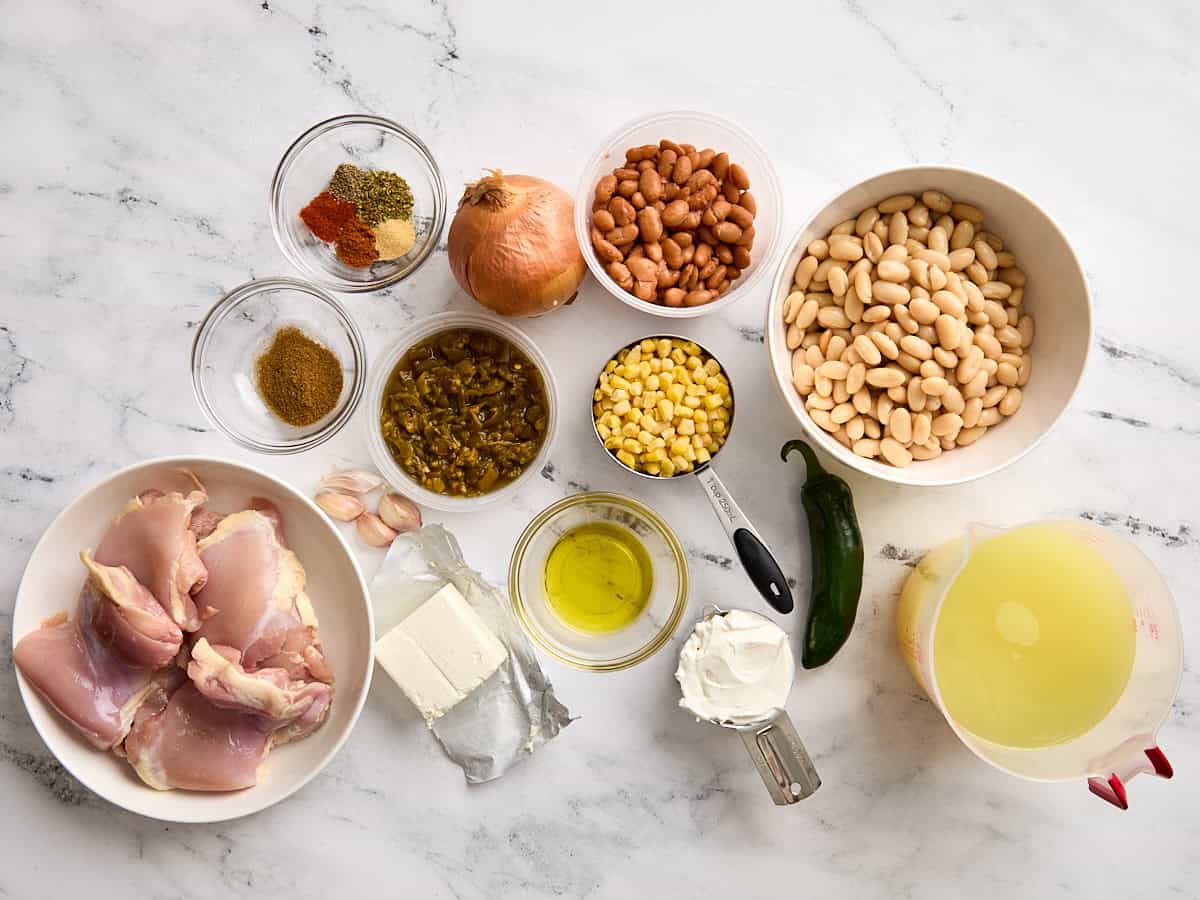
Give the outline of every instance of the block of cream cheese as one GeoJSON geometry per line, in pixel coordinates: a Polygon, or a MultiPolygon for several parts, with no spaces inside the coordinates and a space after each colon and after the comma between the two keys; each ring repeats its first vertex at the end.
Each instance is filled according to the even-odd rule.
{"type": "Polygon", "coordinates": [[[375,643],[375,658],[401,688],[430,724],[442,716],[497,671],[508,655],[507,650],[456,588],[448,583],[375,643]]]}

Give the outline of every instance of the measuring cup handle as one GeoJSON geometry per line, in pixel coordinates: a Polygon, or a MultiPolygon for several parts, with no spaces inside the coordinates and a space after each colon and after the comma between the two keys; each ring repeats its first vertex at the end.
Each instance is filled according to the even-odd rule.
{"type": "Polygon", "coordinates": [[[1091,792],[1097,796],[1122,810],[1128,809],[1128,801],[1126,783],[1140,773],[1150,773],[1165,779],[1173,778],[1173,767],[1163,751],[1155,744],[1130,759],[1117,771],[1112,772],[1109,778],[1095,777],[1089,778],[1088,785],[1091,792]]]}
{"type": "Polygon", "coordinates": [[[785,576],[770,550],[724,486],[711,465],[699,472],[697,476],[725,531],[732,542],[740,562],[756,588],[772,607],[781,613],[790,613],[794,607],[794,601],[785,576]]]}
{"type": "Polygon", "coordinates": [[[741,738],[775,804],[790,805],[808,797],[820,787],[820,778],[788,715],[781,710],[772,720],[764,725],[741,731],[741,738]]]}

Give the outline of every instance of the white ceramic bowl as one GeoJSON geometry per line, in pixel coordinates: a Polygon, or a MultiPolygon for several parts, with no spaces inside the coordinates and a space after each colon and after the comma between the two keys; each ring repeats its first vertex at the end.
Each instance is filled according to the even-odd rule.
{"type": "Polygon", "coordinates": [[[765,272],[769,271],[779,247],[782,221],[782,197],[776,173],[764,151],[750,135],[734,123],[708,113],[685,111],[669,111],[635,119],[613,132],[586,165],[575,197],[574,214],[577,238],[587,265],[596,279],[608,292],[627,305],[640,311],[669,318],[688,318],[716,313],[750,293],[765,272]],[[751,191],[758,203],[754,226],[756,234],[750,265],[722,298],[702,306],[673,308],[643,301],[618,287],[605,270],[591,244],[590,236],[592,203],[597,182],[623,162],[627,148],[658,142],[665,139],[728,153],[732,162],[741,164],[749,175],[751,191]]]}
{"type": "Polygon", "coordinates": [[[281,511],[288,542],[306,568],[308,592],[320,623],[320,638],[335,678],[334,700],[325,724],[308,738],[274,749],[266,759],[257,786],[236,792],[157,791],[143,784],[125,760],[93,748],[73,727],[57,714],[17,671],[18,688],[35,728],[60,763],[93,792],[122,808],[162,821],[207,822],[227,820],[257,812],[291,795],[319,773],[347,739],[365,703],[372,673],[374,628],[367,587],[346,542],[322,512],[301,493],[263,471],[238,463],[211,458],[167,457],[140,463],[115,473],[87,491],[57,516],[36,545],[20,584],[13,616],[14,643],[61,609],[73,614],[85,571],[78,562],[79,551],[96,546],[115,515],[129,499],[179,467],[193,471],[207,487],[213,510],[233,510],[255,496],[269,498],[281,511]]]}
{"type": "Polygon", "coordinates": [[[773,378],[788,407],[811,440],[847,466],[883,480],[907,485],[952,485],[987,476],[1020,459],[1043,439],[1067,408],[1082,378],[1092,339],[1092,315],[1089,288],[1080,263],[1063,232],[1043,209],[1023,193],[986,175],[951,167],[921,166],[895,170],[872,177],[837,195],[804,224],[781,260],[771,290],[765,330],[773,378]],[[903,193],[917,193],[938,188],[956,199],[976,205],[984,212],[984,228],[1000,236],[1028,277],[1024,304],[1036,322],[1032,377],[1023,391],[1023,406],[1013,417],[991,428],[976,444],[901,468],[858,456],[813,423],[792,384],[790,351],[786,347],[782,307],[791,287],[794,270],[812,239],[826,236],[834,226],[890,196],[903,193]]]}
{"type": "Polygon", "coordinates": [[[469,512],[513,496],[521,486],[546,464],[556,435],[559,405],[557,387],[549,362],[537,346],[517,328],[495,315],[465,312],[444,312],[425,318],[402,334],[372,366],[367,392],[367,414],[364,419],[369,453],[376,467],[393,487],[420,505],[449,512],[469,512]],[[549,407],[549,419],[545,439],[533,462],[513,481],[494,491],[475,497],[455,497],[433,492],[418,484],[397,463],[383,438],[379,422],[385,388],[397,363],[413,345],[440,332],[461,328],[474,329],[493,333],[509,341],[530,359],[541,373],[549,407]]]}

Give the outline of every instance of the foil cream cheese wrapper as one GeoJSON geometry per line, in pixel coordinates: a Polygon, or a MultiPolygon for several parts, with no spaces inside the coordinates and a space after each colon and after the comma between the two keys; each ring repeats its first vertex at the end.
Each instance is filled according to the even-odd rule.
{"type": "Polygon", "coordinates": [[[572,719],[537,660],[532,645],[512,613],[507,596],[467,565],[456,538],[440,525],[429,525],[396,538],[370,588],[378,634],[385,634],[448,582],[453,584],[508,650],[508,657],[495,674],[431,725],[447,756],[462,768],[468,783],[492,781],[560,732],[572,719]]]}

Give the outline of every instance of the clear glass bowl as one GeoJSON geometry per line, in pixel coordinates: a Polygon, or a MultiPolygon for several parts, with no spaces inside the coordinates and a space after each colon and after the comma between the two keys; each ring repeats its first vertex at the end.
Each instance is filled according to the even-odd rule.
{"type": "Polygon", "coordinates": [[[321,122],[302,134],[290,145],[277,167],[271,187],[271,224],[278,246],[291,263],[318,284],[343,292],[367,292],[381,289],[399,281],[416,271],[432,252],[443,229],[448,211],[445,185],[435,160],[419,138],[397,123],[372,115],[345,115],[321,122]],[[410,252],[396,260],[379,261],[360,269],[347,266],[336,256],[333,246],[316,238],[298,216],[301,210],[325,188],[337,165],[349,162],[361,168],[392,171],[407,180],[413,195],[413,221],[417,238],[410,252]]]}
{"type": "Polygon", "coordinates": [[[575,199],[574,215],[577,238],[587,265],[598,282],[620,301],[637,310],[669,318],[688,318],[711,314],[725,308],[748,294],[769,269],[780,245],[782,218],[782,195],[775,171],[764,151],[750,135],[734,123],[708,113],[688,111],[668,111],[636,119],[619,128],[607,138],[585,167],[575,199]],[[627,148],[660,141],[664,139],[728,153],[732,162],[739,163],[746,169],[757,205],[755,224],[756,236],[750,265],[723,297],[702,306],[672,308],[644,301],[621,289],[606,272],[591,244],[590,234],[592,202],[597,181],[622,163],[627,148]]]}
{"type": "Polygon", "coordinates": [[[615,671],[628,668],[649,658],[670,640],[687,606],[688,574],[682,547],[669,526],[652,510],[632,498],[612,493],[592,492],[572,495],[543,510],[526,528],[516,544],[509,568],[509,592],[517,616],[530,637],[552,657],[577,668],[593,671],[615,671]],[[544,591],[545,560],[563,533],[588,522],[607,522],[629,529],[641,540],[653,563],[653,587],[647,607],[635,621],[619,631],[603,634],[584,633],[567,626],[554,614],[544,591]]]}
{"type": "Polygon", "coordinates": [[[199,327],[193,344],[191,360],[192,383],[197,401],[207,420],[236,443],[265,454],[288,454],[310,449],[329,439],[350,419],[365,391],[366,353],[361,333],[342,305],[325,291],[305,282],[285,277],[251,281],[234,289],[212,308],[199,327]],[[276,331],[293,325],[334,352],[342,365],[343,387],[335,408],[317,423],[301,428],[284,423],[269,410],[257,392],[255,371],[256,361],[268,348],[276,331]]]}
{"type": "Polygon", "coordinates": [[[514,495],[522,484],[545,466],[554,441],[559,419],[559,407],[557,387],[549,362],[537,346],[517,328],[500,319],[483,313],[447,312],[427,317],[404,332],[381,356],[373,366],[367,390],[369,413],[365,418],[366,438],[370,455],[376,467],[393,487],[423,506],[450,512],[468,512],[514,495]],[[505,339],[522,351],[540,371],[547,396],[549,417],[545,438],[535,459],[515,480],[491,492],[475,497],[458,497],[435,493],[418,484],[396,461],[383,438],[379,420],[383,407],[383,394],[393,370],[404,354],[415,344],[440,332],[459,328],[473,329],[492,333],[505,339]]]}

